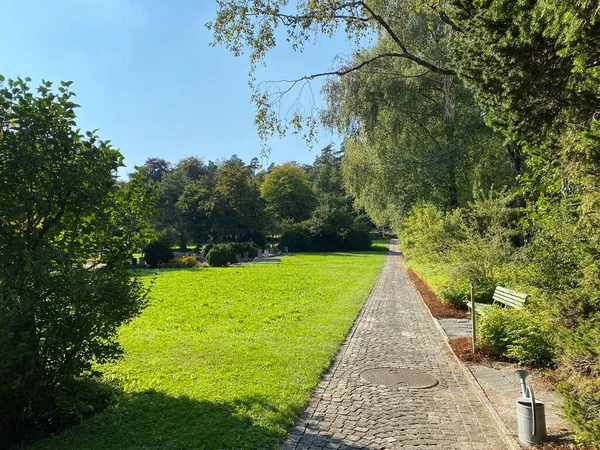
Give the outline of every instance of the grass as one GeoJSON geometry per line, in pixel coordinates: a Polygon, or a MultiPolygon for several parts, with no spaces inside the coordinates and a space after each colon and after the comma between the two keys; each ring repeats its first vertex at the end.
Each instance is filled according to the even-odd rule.
{"type": "Polygon", "coordinates": [[[373,250],[378,251],[387,251],[389,250],[390,240],[389,238],[377,238],[372,240],[372,246],[373,250]]]}
{"type": "MultiPolygon", "coordinates": [[[[268,265],[214,268],[161,270],[153,286],[148,307],[141,316],[122,329],[120,340],[126,352],[125,357],[118,362],[101,367],[106,378],[121,385],[125,393],[117,402],[98,415],[57,436],[46,439],[28,448],[37,450],[98,449],[262,449],[277,448],[303,407],[323,371],[327,368],[375,281],[385,257],[383,252],[292,255],[284,257],[280,266],[268,265]]],[[[153,277],[146,276],[142,278],[147,282],[153,277]]]]}

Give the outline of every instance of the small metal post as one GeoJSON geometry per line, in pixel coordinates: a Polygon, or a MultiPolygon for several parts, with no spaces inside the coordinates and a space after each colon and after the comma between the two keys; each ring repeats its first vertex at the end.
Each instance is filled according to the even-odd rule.
{"type": "Polygon", "coordinates": [[[472,321],[472,353],[475,353],[476,349],[476,313],[475,306],[474,287],[474,283],[472,282],[471,281],[470,286],[471,303],[472,321]]]}

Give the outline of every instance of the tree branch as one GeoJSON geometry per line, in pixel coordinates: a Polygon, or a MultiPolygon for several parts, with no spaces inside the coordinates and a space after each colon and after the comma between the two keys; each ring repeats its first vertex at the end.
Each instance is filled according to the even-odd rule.
{"type": "Polygon", "coordinates": [[[387,33],[390,37],[398,46],[401,49],[403,57],[412,61],[419,65],[427,68],[433,72],[445,75],[457,75],[454,70],[437,66],[409,52],[407,48],[396,33],[393,30],[383,17],[377,14],[363,1],[360,1],[361,5],[375,20],[387,33]]]}

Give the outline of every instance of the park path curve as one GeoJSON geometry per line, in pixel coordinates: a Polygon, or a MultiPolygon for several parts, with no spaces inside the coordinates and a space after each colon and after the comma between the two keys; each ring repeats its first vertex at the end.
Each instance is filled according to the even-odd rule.
{"type": "Polygon", "coordinates": [[[398,251],[397,240],[392,240],[390,251],[379,277],[360,314],[330,368],[313,394],[304,412],[295,425],[288,440],[281,446],[282,450],[335,449],[461,449],[480,449],[491,450],[508,448],[462,368],[452,354],[411,282],[398,251]],[[405,389],[368,383],[361,378],[361,373],[367,369],[381,367],[413,369],[435,377],[439,382],[437,386],[427,389],[405,389]]]}

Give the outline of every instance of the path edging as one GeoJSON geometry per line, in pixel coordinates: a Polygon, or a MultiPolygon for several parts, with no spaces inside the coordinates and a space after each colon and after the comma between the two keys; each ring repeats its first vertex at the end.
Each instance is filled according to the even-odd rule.
{"type": "Polygon", "coordinates": [[[441,326],[438,320],[434,317],[424,301],[421,294],[411,279],[411,283],[418,294],[434,324],[442,336],[448,349],[464,372],[467,378],[473,387],[479,398],[486,407],[497,430],[504,439],[510,450],[522,450],[522,448],[512,434],[491,403],[484,390],[468,367],[461,361],[450,346],[448,337],[441,326]]]}

